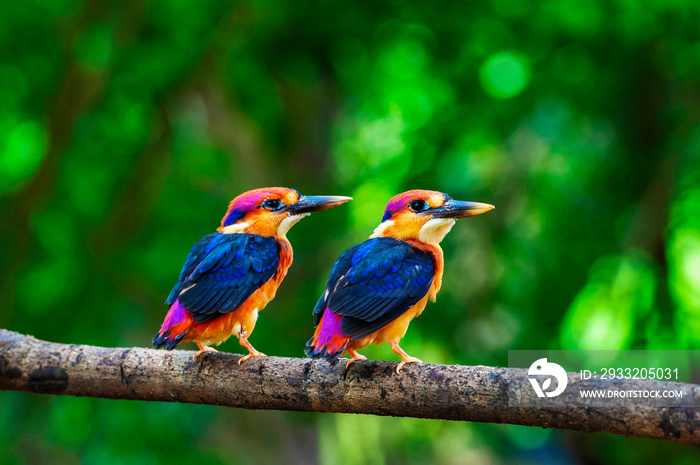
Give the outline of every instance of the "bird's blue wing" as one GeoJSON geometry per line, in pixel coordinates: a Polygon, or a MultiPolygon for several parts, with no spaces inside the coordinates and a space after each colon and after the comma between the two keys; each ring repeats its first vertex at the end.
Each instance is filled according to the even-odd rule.
{"type": "Polygon", "coordinates": [[[170,304],[177,299],[189,312],[197,323],[205,322],[236,309],[256,290],[275,275],[279,262],[279,246],[274,238],[248,234],[213,234],[205,238],[194,246],[184,266],[179,281],[166,302],[170,304]]]}
{"type": "Polygon", "coordinates": [[[347,251],[336,264],[329,280],[327,296],[323,307],[327,306],[332,312],[342,316],[341,332],[352,339],[362,338],[380,329],[403,314],[427,294],[434,278],[435,264],[433,257],[429,254],[413,247],[402,241],[390,238],[375,238],[367,241],[347,251]]]}
{"type": "Polygon", "coordinates": [[[211,234],[202,238],[201,240],[194,244],[185,262],[181,271],[177,282],[166,300],[166,305],[171,305],[173,304],[184,287],[184,283],[187,279],[206,256],[207,248],[212,241],[216,241],[221,234],[211,234]]]}
{"type": "Polygon", "coordinates": [[[352,265],[352,260],[356,252],[365,243],[361,243],[354,246],[344,252],[336,262],[334,265],[327,283],[326,290],[319,299],[313,311],[313,315],[316,317],[315,326],[317,326],[328,303],[329,298],[338,281],[348,272],[352,265]]]}

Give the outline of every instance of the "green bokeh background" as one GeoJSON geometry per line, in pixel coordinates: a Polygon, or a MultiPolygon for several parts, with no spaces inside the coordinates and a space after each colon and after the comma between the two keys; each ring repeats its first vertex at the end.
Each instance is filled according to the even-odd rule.
{"type": "MultiPolygon", "coordinates": [[[[391,195],[410,188],[436,188],[456,198],[496,204],[496,211],[460,222],[443,243],[447,263],[443,291],[409,330],[403,344],[408,353],[434,363],[506,365],[508,349],[700,349],[700,3],[695,0],[586,0],[450,2],[348,1],[118,1],[24,0],[0,2],[0,326],[52,341],[112,346],[148,346],[166,311],[163,303],[193,242],[214,230],[230,199],[245,190],[268,185],[290,186],[309,194],[353,195],[353,203],[304,220],[289,233],[296,259],[275,300],[263,311],[251,342],[267,354],[298,357],[312,331],[311,310],[339,253],[370,235],[391,195]]],[[[41,396],[0,392],[0,463],[135,464],[321,463],[325,464],[486,463],[692,464],[700,462],[699,449],[657,441],[509,426],[343,415],[240,411],[218,407],[41,396]]],[[[364,351],[373,358],[396,359],[387,346],[364,351]]],[[[237,341],[227,341],[220,349],[240,353],[237,341]]]]}

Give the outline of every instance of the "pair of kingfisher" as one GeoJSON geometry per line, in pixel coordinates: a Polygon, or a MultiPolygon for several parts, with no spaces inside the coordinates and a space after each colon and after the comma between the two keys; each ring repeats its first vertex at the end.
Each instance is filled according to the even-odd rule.
{"type": "MultiPolygon", "coordinates": [[[[489,204],[453,200],[447,194],[426,190],[411,190],[395,196],[388,203],[381,223],[368,240],[352,247],[342,254],[332,269],[325,291],[314,308],[315,331],[304,352],[312,358],[324,358],[333,363],[346,352],[351,357],[346,366],[366,358],[356,351],[370,344],[390,344],[392,351],[401,357],[397,373],[408,363],[421,363],[419,359],[410,356],[398,346],[412,319],[420,315],[429,299],[434,301],[441,286],[444,264],[440,243],[458,219],[480,214],[495,208],[489,204]]],[[[204,237],[192,247],[175,286],[166,301],[169,309],[160,331],[153,339],[153,347],[171,349],[181,343],[193,341],[199,346],[197,357],[234,335],[249,352],[237,362],[265,355],[256,350],[248,340],[254,329],[259,313],[274,297],[292,262],[293,252],[286,235],[291,227],[310,213],[335,207],[350,201],[351,197],[331,196],[303,196],[293,189],[274,187],[248,191],[233,199],[216,233],[204,237]]]]}

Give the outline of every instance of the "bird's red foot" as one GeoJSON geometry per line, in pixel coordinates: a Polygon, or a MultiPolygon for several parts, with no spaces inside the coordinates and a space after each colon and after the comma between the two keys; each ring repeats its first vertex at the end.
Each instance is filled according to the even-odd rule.
{"type": "Polygon", "coordinates": [[[410,356],[404,351],[399,347],[398,343],[396,343],[391,345],[392,351],[401,357],[402,361],[398,365],[396,369],[397,374],[400,374],[400,372],[405,365],[411,363],[424,363],[420,359],[410,356]]]}
{"type": "Polygon", "coordinates": [[[367,358],[353,350],[347,350],[348,354],[351,355],[352,358],[348,361],[346,365],[346,369],[354,362],[358,360],[367,360],[367,358]]]}
{"type": "Polygon", "coordinates": [[[417,358],[409,356],[399,363],[396,370],[397,374],[400,374],[401,369],[407,364],[412,363],[424,363],[423,361],[417,358]]]}
{"type": "Polygon", "coordinates": [[[239,338],[239,343],[249,351],[249,353],[241,358],[238,362],[239,365],[252,357],[257,357],[266,356],[265,354],[258,351],[253,347],[247,339],[247,335],[245,331],[241,331],[239,338]]]}
{"type": "Polygon", "coordinates": [[[199,342],[196,342],[200,350],[195,353],[193,359],[197,358],[204,353],[209,352],[217,352],[219,351],[211,347],[205,345],[199,342]]]}
{"type": "Polygon", "coordinates": [[[239,365],[245,361],[253,357],[259,357],[266,356],[265,354],[258,351],[256,351],[248,354],[240,358],[238,362],[239,365]]]}

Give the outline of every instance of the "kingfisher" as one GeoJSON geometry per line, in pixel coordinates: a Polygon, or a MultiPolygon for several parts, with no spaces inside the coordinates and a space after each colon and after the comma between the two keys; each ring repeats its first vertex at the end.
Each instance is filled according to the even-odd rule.
{"type": "Polygon", "coordinates": [[[346,352],[351,356],[345,368],[358,360],[367,359],[356,351],[370,344],[390,344],[392,351],[402,358],[396,369],[397,374],[407,363],[423,363],[419,359],[408,355],[399,345],[411,321],[422,313],[429,298],[434,302],[441,287],[444,264],[443,252],[439,244],[459,219],[481,214],[496,208],[490,204],[454,200],[444,193],[427,190],[411,190],[394,196],[388,203],[382,221],[367,241],[357,244],[343,253],[333,267],[325,290],[314,309],[315,321],[315,334],[308,342],[304,353],[313,358],[324,358],[333,363],[346,352]]]}
{"type": "Polygon", "coordinates": [[[206,352],[217,352],[210,346],[220,344],[233,335],[237,336],[241,345],[249,352],[239,360],[239,364],[250,358],[265,355],[255,349],[248,340],[254,329],[260,311],[273,299],[293,260],[293,249],[285,235],[293,225],[312,212],[328,209],[349,202],[352,197],[336,196],[304,196],[294,189],[277,187],[254,189],[239,195],[231,201],[216,233],[205,236],[192,247],[174,287],[166,300],[169,310],[159,332],[153,339],[153,347],[171,350],[181,343],[194,341],[200,349],[194,354],[195,358],[206,352]]]}

